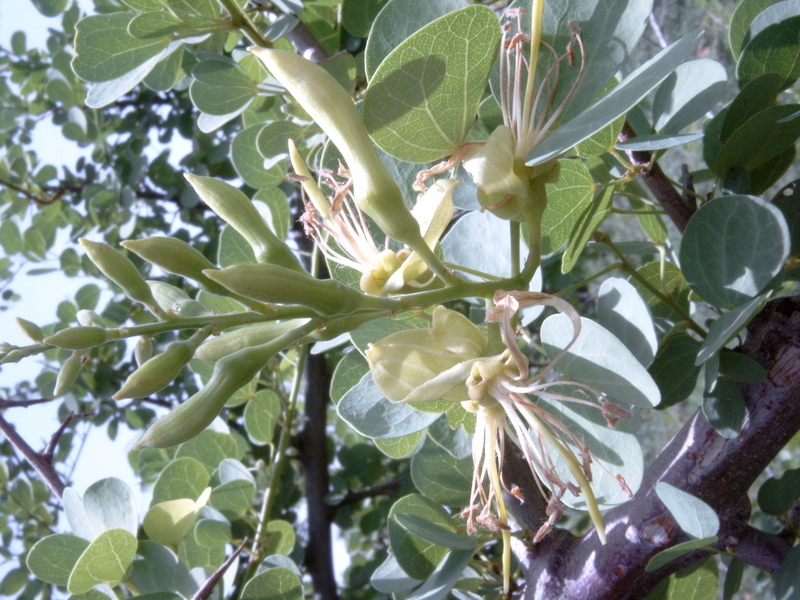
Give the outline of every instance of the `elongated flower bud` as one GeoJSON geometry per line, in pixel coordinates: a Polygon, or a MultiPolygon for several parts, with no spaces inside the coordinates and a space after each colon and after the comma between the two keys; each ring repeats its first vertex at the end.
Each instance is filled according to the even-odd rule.
{"type": "Polygon", "coordinates": [[[297,257],[286,244],[271,231],[251,201],[241,190],[223,181],[208,177],[186,174],[186,178],[205,203],[221,218],[245,238],[252,248],[258,262],[274,264],[297,271],[304,271],[297,257]]]}
{"type": "Polygon", "coordinates": [[[58,374],[53,394],[55,397],[59,396],[75,382],[80,374],[83,358],[83,352],[76,351],[64,362],[58,374]]]}
{"type": "Polygon", "coordinates": [[[134,352],[135,359],[138,366],[141,366],[151,358],[153,354],[153,346],[151,336],[140,336],[135,345],[134,352]]]}
{"type": "Polygon", "coordinates": [[[104,327],[104,325],[101,317],[94,311],[86,309],[78,310],[76,317],[79,324],[86,326],[91,326],[104,327]]]}
{"type": "Polygon", "coordinates": [[[263,323],[242,327],[216,337],[209,338],[196,350],[195,357],[203,360],[216,361],[242,349],[267,343],[288,332],[307,323],[309,319],[293,319],[288,321],[263,323]]]}
{"type": "Polygon", "coordinates": [[[406,206],[399,188],[382,164],[351,98],[341,85],[324,68],[290,51],[251,47],[250,51],[254,53],[328,136],[343,156],[352,176],[356,204],[389,236],[407,244],[415,250],[422,242],[419,226],[406,206]]]}
{"type": "Polygon", "coordinates": [[[128,297],[149,307],[154,307],[156,304],[149,287],[134,264],[123,254],[107,244],[100,242],[93,242],[81,237],[79,241],[92,261],[104,275],[120,286],[128,297]]]}
{"type": "Polygon", "coordinates": [[[361,309],[384,309],[394,307],[390,300],[365,295],[350,287],[333,280],[318,280],[307,274],[303,274],[271,264],[239,264],[225,269],[204,272],[212,279],[234,292],[263,302],[307,306],[321,315],[349,314],[361,309]]]}
{"type": "Polygon", "coordinates": [[[200,252],[182,240],[173,237],[161,236],[155,236],[136,240],[124,240],[120,245],[136,254],[146,261],[151,263],[170,273],[189,278],[197,282],[206,290],[217,294],[220,287],[202,274],[203,269],[215,268],[215,265],[200,252]]]}
{"type": "Polygon", "coordinates": [[[178,376],[181,370],[192,358],[197,348],[208,336],[211,330],[205,328],[186,341],[172,343],[161,353],[151,358],[130,375],[123,386],[112,398],[116,400],[128,398],[135,398],[146,397],[164,388],[178,376]]]}
{"type": "Polygon", "coordinates": [[[201,316],[210,314],[209,310],[201,303],[192,299],[181,289],[163,282],[150,280],[148,283],[151,288],[154,297],[160,308],[168,314],[180,317],[190,317],[201,316]]]}
{"type": "Polygon", "coordinates": [[[62,330],[44,339],[42,343],[52,346],[69,350],[83,350],[103,344],[110,339],[110,335],[106,329],[100,327],[88,326],[77,326],[62,330]]]}
{"type": "Polygon", "coordinates": [[[215,365],[211,378],[201,390],[150,427],[136,446],[137,448],[152,447],[165,448],[182,443],[202,432],[219,414],[227,401],[237,390],[250,382],[276,353],[285,347],[284,339],[280,338],[269,344],[243,349],[220,360],[215,365]]]}
{"type": "Polygon", "coordinates": [[[44,336],[42,331],[40,327],[34,323],[25,319],[18,317],[17,316],[16,320],[18,324],[23,330],[27,336],[36,342],[41,342],[44,336]]]}

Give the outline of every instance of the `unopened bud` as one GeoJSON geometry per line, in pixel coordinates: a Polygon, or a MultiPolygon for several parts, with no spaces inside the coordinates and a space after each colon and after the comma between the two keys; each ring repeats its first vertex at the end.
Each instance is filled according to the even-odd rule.
{"type": "Polygon", "coordinates": [[[120,390],[111,397],[115,400],[146,397],[164,388],[178,376],[182,368],[192,359],[196,345],[185,342],[176,342],[171,344],[161,353],[151,358],[130,375],[120,390]]]}
{"type": "Polygon", "coordinates": [[[95,311],[83,309],[77,312],[77,319],[80,325],[88,326],[105,327],[101,317],[95,311]]]}
{"type": "Polygon", "coordinates": [[[77,379],[80,374],[83,361],[83,353],[79,351],[75,351],[63,364],[58,374],[53,394],[58,397],[71,386],[77,379]]]}
{"type": "Polygon", "coordinates": [[[149,307],[156,306],[149,287],[134,264],[124,254],[107,244],[100,242],[93,242],[81,237],[79,241],[92,261],[104,275],[120,286],[128,297],[149,307]]]}
{"type": "Polygon", "coordinates": [[[102,327],[86,326],[78,326],[62,330],[44,339],[42,343],[52,346],[69,350],[82,350],[103,344],[110,339],[108,331],[102,327]]]}
{"type": "Polygon", "coordinates": [[[307,323],[309,319],[293,319],[287,321],[262,323],[245,326],[206,340],[197,350],[195,357],[203,360],[216,361],[242,349],[267,343],[288,332],[307,323]]]}
{"type": "Polygon", "coordinates": [[[141,336],[137,341],[134,348],[134,355],[137,365],[140,367],[152,357],[153,353],[153,346],[151,336],[141,336]]]}
{"type": "Polygon", "coordinates": [[[40,327],[34,323],[21,318],[17,316],[16,320],[18,324],[23,330],[27,336],[36,342],[41,342],[44,336],[42,331],[40,327]]]}

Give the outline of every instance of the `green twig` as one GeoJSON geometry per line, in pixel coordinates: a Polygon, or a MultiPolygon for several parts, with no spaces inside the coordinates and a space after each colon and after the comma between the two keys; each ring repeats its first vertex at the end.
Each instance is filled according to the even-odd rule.
{"type": "Polygon", "coordinates": [[[245,12],[241,9],[236,0],[219,0],[230,15],[232,25],[241,30],[251,43],[264,48],[270,48],[273,46],[271,41],[266,38],[257,30],[252,22],[245,12]]]}

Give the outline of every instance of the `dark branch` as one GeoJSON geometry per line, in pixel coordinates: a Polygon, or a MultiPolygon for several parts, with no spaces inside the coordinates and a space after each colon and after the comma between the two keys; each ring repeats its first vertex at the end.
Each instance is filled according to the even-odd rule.
{"type": "Polygon", "coordinates": [[[780,537],[766,534],[749,526],[750,505],[746,492],[771,461],[800,428],[800,297],[773,299],[748,327],[747,341],[740,351],[760,363],[768,373],[768,380],[758,385],[741,385],[748,413],[740,435],[733,439],[722,438],[709,424],[700,411],[683,427],[647,470],[641,487],[633,500],[611,510],[604,516],[608,538],[608,545],[602,546],[594,533],[579,539],[564,531],[553,532],[532,548],[515,548],[526,575],[526,600],[624,600],[644,597],[664,577],[708,555],[704,550],[689,554],[651,573],[644,571],[648,561],[658,552],[688,539],[653,490],[658,482],[665,481],[705,501],[719,514],[721,525],[717,549],[724,551],[732,550],[743,561],[770,572],[778,568],[791,544],[780,537]]]}
{"type": "Polygon", "coordinates": [[[192,598],[192,600],[206,600],[211,594],[218,583],[224,575],[227,570],[236,558],[242,551],[249,540],[246,536],[242,542],[225,561],[205,582],[198,590],[192,598]]]}
{"type": "Polygon", "coordinates": [[[41,454],[41,457],[48,462],[52,464],[53,455],[55,451],[55,448],[72,419],[77,418],[84,418],[95,415],[95,412],[87,412],[77,414],[70,412],[58,428],[53,434],[45,449],[41,454]]]}
{"type": "Polygon", "coordinates": [[[51,460],[33,450],[30,446],[16,431],[13,426],[0,415],[0,430],[11,444],[29,463],[39,474],[46,484],[59,499],[61,500],[65,486],[60,477],[53,467],[51,460]]]}
{"type": "MultiPolygon", "coordinates": [[[[684,198],[678,193],[657,162],[653,161],[652,153],[644,151],[628,151],[626,153],[630,161],[637,167],[642,167],[639,175],[653,195],[663,206],[667,214],[673,221],[680,231],[684,230],[696,207],[691,201],[684,198]]],[[[626,141],[636,137],[636,133],[627,121],[619,136],[619,141],[626,141]]]]}
{"type": "Polygon", "coordinates": [[[21,407],[25,407],[33,405],[42,404],[50,402],[54,400],[54,398],[39,398],[41,399],[18,400],[0,400],[0,410],[10,408],[21,407]]]}
{"type": "Polygon", "coordinates": [[[352,505],[357,504],[366,499],[381,496],[393,494],[400,486],[400,479],[392,479],[386,483],[363,490],[353,492],[349,492],[342,497],[341,500],[329,507],[334,514],[339,508],[352,505]]]}

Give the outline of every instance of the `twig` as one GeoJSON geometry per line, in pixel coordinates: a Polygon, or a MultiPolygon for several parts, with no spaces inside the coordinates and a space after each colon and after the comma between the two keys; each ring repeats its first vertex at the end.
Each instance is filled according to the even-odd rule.
{"type": "Polygon", "coordinates": [[[29,462],[42,478],[55,495],[61,500],[65,486],[52,464],[52,461],[47,459],[42,455],[33,450],[29,444],[18,434],[13,426],[0,414],[0,430],[15,449],[29,462]]]}
{"type": "Polygon", "coordinates": [[[381,485],[375,486],[361,491],[349,492],[343,496],[341,500],[329,506],[330,510],[334,512],[342,507],[357,504],[363,500],[380,496],[393,494],[399,488],[400,484],[400,480],[396,478],[381,485]]]}
{"type": "Polygon", "coordinates": [[[662,49],[667,47],[669,43],[666,38],[661,27],[656,18],[654,13],[651,13],[649,19],[649,23],[655,34],[662,49]]]}
{"type": "Polygon", "coordinates": [[[39,398],[41,399],[23,400],[0,400],[0,411],[8,408],[25,407],[33,405],[41,404],[53,401],[56,398],[39,398]]]}
{"type": "Polygon", "coordinates": [[[211,594],[217,584],[224,575],[227,570],[249,541],[246,536],[242,542],[225,561],[205,582],[198,590],[192,598],[192,600],[206,600],[211,594]]]}
{"type": "Polygon", "coordinates": [[[75,418],[84,418],[95,415],[95,413],[91,411],[77,414],[70,412],[69,414],[64,420],[59,427],[53,434],[45,449],[41,454],[42,458],[52,464],[52,460],[55,449],[56,446],[70,422],[75,418]]]}

